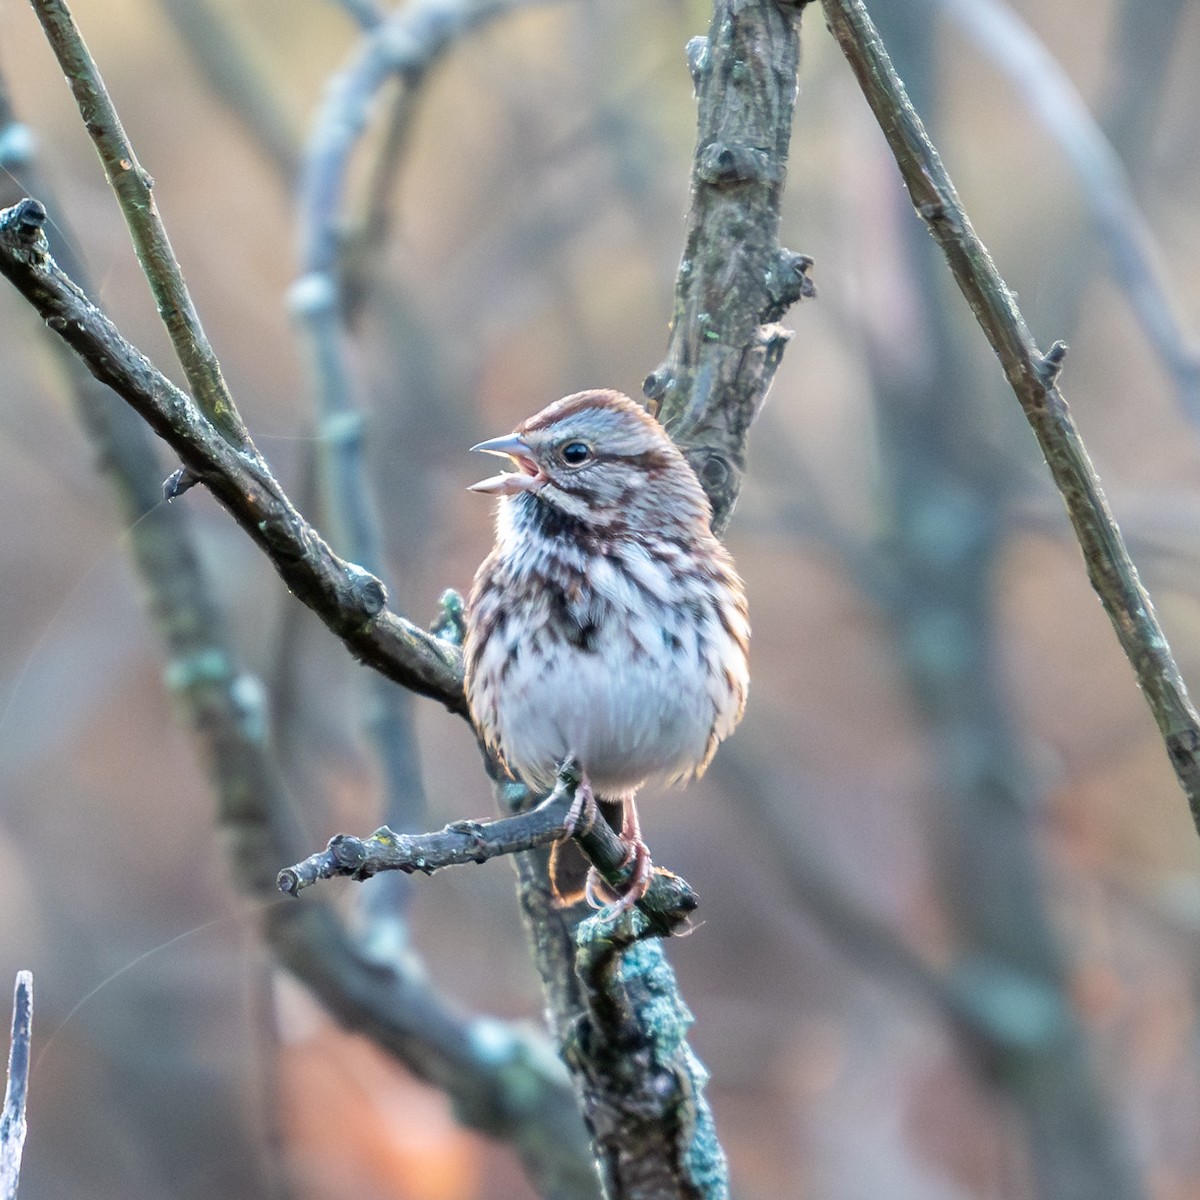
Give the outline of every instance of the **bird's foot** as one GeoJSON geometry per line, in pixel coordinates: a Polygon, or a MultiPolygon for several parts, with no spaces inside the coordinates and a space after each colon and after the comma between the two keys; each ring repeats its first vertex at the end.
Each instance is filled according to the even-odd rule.
{"type": "Polygon", "coordinates": [[[590,906],[597,909],[608,907],[614,917],[631,909],[646,895],[654,874],[654,865],[648,848],[640,836],[635,840],[626,843],[627,854],[621,866],[633,865],[632,872],[619,889],[612,887],[594,867],[589,869],[585,889],[585,896],[590,906]]]}
{"type": "Polygon", "coordinates": [[[596,803],[588,777],[583,774],[576,788],[572,802],[563,821],[563,831],[560,841],[566,841],[573,837],[580,827],[581,820],[586,817],[586,821],[583,826],[584,830],[590,829],[596,819],[597,813],[596,803]]]}

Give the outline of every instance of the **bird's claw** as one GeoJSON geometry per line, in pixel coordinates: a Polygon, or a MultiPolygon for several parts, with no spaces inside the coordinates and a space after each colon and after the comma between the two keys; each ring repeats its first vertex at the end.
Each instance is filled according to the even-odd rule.
{"type": "Polygon", "coordinates": [[[594,867],[590,868],[585,885],[585,897],[591,907],[596,909],[607,908],[609,916],[615,917],[632,909],[646,895],[652,881],[655,868],[645,841],[640,840],[626,845],[627,853],[621,864],[623,868],[633,862],[633,869],[629,877],[619,890],[608,884],[594,867]]]}
{"type": "Polygon", "coordinates": [[[580,828],[580,821],[586,815],[586,822],[582,827],[585,832],[591,828],[596,818],[596,808],[594,796],[589,782],[585,775],[577,785],[571,804],[563,820],[563,832],[560,840],[565,841],[571,839],[580,828]]]}

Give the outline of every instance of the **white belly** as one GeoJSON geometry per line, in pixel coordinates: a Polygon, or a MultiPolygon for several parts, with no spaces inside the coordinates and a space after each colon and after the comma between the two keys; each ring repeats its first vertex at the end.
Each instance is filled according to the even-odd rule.
{"type": "MultiPolygon", "coordinates": [[[[690,566],[685,553],[653,557],[635,543],[622,543],[619,558],[594,557],[567,583],[542,579],[543,557],[500,523],[501,582],[478,598],[477,626],[495,631],[477,645],[477,658],[468,645],[468,697],[476,720],[513,770],[538,789],[551,787],[558,765],[575,755],[598,797],[616,799],[628,796],[648,781],[684,781],[702,770],[716,744],[731,732],[740,717],[749,678],[745,648],[749,632],[743,606],[731,605],[713,575],[698,575],[682,603],[677,578],[690,566]]],[[[577,556],[576,548],[564,544],[558,553],[577,556]]]]}
{"type": "Polygon", "coordinates": [[[569,755],[577,756],[597,795],[614,798],[632,793],[649,779],[664,781],[689,776],[703,760],[716,715],[705,677],[691,655],[670,655],[659,633],[660,653],[631,653],[615,636],[588,652],[563,644],[548,652],[536,674],[531,672],[518,683],[513,672],[500,707],[501,740],[508,763],[525,777],[548,787],[555,766],[569,755]]]}

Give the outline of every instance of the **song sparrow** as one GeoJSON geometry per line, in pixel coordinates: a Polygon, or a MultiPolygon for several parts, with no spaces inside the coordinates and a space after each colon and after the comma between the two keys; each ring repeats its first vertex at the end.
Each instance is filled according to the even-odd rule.
{"type": "Polygon", "coordinates": [[[465,690],[473,719],[487,746],[530,786],[545,790],[568,755],[576,757],[584,775],[568,822],[569,832],[592,799],[622,806],[621,832],[635,867],[617,905],[628,909],[646,892],[653,868],[638,823],[634,796],[647,781],[682,782],[699,776],[743,714],[748,682],[748,616],[744,590],[729,554],[710,530],[710,505],[692,469],[658,422],[620,392],[596,389],[562,398],[521,424],[513,434],[481,443],[472,449],[509,457],[518,469],[476,483],[472,490],[500,497],[495,546],[476,574],[466,613],[465,690]]]}

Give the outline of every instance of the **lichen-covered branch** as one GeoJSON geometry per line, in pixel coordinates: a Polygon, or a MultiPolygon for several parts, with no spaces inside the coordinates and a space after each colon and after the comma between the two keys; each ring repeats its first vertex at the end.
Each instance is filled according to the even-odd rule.
{"type": "Polygon", "coordinates": [[[892,149],[916,209],[942,249],[956,281],[994,349],[1038,441],[1065,505],[1084,557],[1090,581],[1101,600],[1153,714],[1196,825],[1200,831],[1200,721],[1147,593],[1142,585],[1065,400],[1056,382],[1067,347],[1058,342],[1044,356],[1038,349],[1013,296],[972,227],[949,176],[914,109],[861,0],[822,0],[826,16],[892,149]]]}
{"type": "Polygon", "coordinates": [[[685,247],[677,276],[671,338],[664,361],[645,381],[644,390],[673,439],[681,446],[713,502],[713,526],[719,533],[726,526],[742,484],[748,431],[759,413],[791,333],[777,323],[793,302],[814,292],[807,274],[811,259],[778,246],[780,200],[784,186],[799,63],[798,19],[803,3],[717,1],[708,36],[693,38],[687,49],[698,102],[698,128],[685,247]]]}
{"type": "Polygon", "coordinates": [[[644,1200],[661,1197],[725,1198],[729,1193],[727,1165],[704,1094],[709,1074],[688,1045],[687,1032],[694,1018],[684,1003],[661,941],[644,941],[643,915],[630,912],[614,922],[602,911],[579,925],[576,967],[584,1010],[564,1051],[585,1095],[585,1110],[607,1196],[644,1200]]]}
{"type": "Polygon", "coordinates": [[[359,659],[416,692],[436,698],[453,711],[465,713],[459,651],[387,609],[384,586],[365,570],[339,558],[297,511],[261,459],[234,448],[182,393],[133,347],[52,260],[44,234],[45,210],[38,201],[26,200],[0,213],[0,270],[46,320],[48,326],[76,352],[94,376],[127,401],[209,489],[271,561],[291,591],[326,623],[359,659]]]}
{"type": "Polygon", "coordinates": [[[23,969],[16,974],[8,1063],[7,1080],[3,1111],[0,1115],[0,1200],[16,1200],[27,1126],[26,1111],[29,1072],[32,1011],[32,974],[23,969]]]}

